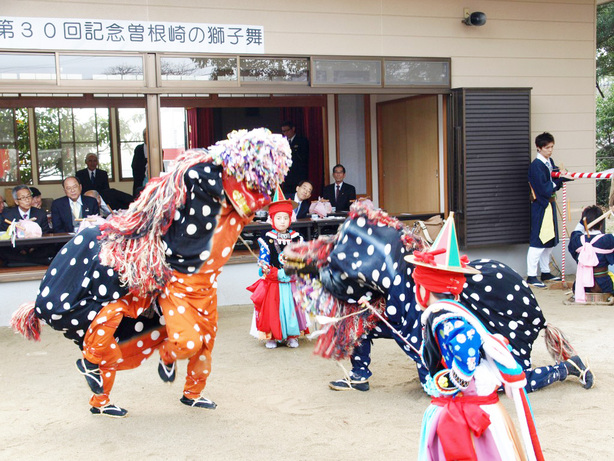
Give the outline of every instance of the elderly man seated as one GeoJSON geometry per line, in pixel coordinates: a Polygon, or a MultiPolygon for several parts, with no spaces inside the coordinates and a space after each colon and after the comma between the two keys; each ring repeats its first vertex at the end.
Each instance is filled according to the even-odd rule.
{"type": "Polygon", "coordinates": [[[91,197],[81,195],[82,188],[77,178],[70,176],[63,181],[63,186],[66,196],[54,200],[51,207],[53,229],[54,233],[60,233],[75,232],[79,226],[80,220],[91,215],[96,215],[100,212],[97,200],[91,197]]]}
{"type": "Polygon", "coordinates": [[[5,231],[10,224],[6,221],[11,221],[30,220],[36,222],[41,228],[43,234],[50,233],[50,228],[48,222],[46,213],[42,210],[33,206],[32,201],[32,194],[30,188],[24,185],[20,185],[13,188],[12,193],[13,198],[17,206],[4,209],[2,213],[2,221],[0,224],[0,231],[5,231]]]}
{"type": "Polygon", "coordinates": [[[106,218],[113,213],[113,212],[101,196],[96,190],[89,190],[82,195],[86,196],[91,197],[96,199],[98,203],[100,211],[100,217],[106,218]]]}
{"type": "MultiPolygon", "coordinates": [[[[50,232],[50,228],[48,222],[46,213],[42,210],[32,206],[32,194],[29,188],[24,185],[20,185],[13,188],[12,193],[13,198],[17,204],[15,207],[5,208],[0,216],[0,231],[6,231],[11,223],[15,220],[17,228],[23,231],[27,229],[24,221],[29,221],[27,227],[40,227],[42,234],[46,234],[50,232]]],[[[28,246],[6,247],[0,248],[0,265],[48,265],[58,248],[52,245],[39,246],[27,247],[28,246]]]]}

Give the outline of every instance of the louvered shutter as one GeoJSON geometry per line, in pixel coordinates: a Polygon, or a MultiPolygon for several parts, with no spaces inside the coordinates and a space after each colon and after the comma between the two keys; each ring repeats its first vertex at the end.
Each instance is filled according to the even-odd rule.
{"type": "Polygon", "coordinates": [[[501,244],[527,243],[529,239],[530,224],[529,191],[527,176],[531,158],[530,107],[530,88],[462,88],[453,90],[452,124],[453,128],[451,148],[452,152],[449,174],[451,184],[450,209],[457,212],[456,218],[459,239],[462,246],[466,247],[501,244]]]}

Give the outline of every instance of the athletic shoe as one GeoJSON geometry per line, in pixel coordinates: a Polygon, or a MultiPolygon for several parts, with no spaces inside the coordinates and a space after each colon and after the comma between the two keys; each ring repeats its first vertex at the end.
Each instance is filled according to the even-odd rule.
{"type": "Polygon", "coordinates": [[[549,282],[560,281],[561,279],[561,277],[554,275],[553,275],[550,273],[542,273],[541,276],[541,281],[544,282],[549,282]]]}
{"type": "Polygon", "coordinates": [[[191,399],[184,396],[179,400],[184,404],[193,407],[209,409],[214,409],[218,406],[214,402],[201,396],[196,399],[191,399]]]}
{"type": "Polygon", "coordinates": [[[277,341],[275,340],[267,340],[265,344],[265,347],[268,349],[272,349],[277,348],[277,341]]]}
{"type": "Polygon", "coordinates": [[[102,375],[98,365],[94,364],[83,358],[76,361],[76,367],[80,373],[85,376],[87,382],[90,388],[94,394],[103,394],[103,384],[102,375]]]}
{"type": "Polygon", "coordinates": [[[349,379],[345,378],[340,380],[329,382],[330,389],[338,391],[356,390],[364,392],[369,390],[369,383],[366,379],[362,380],[349,379]]]}
{"type": "Polygon", "coordinates": [[[175,380],[176,374],[176,368],[175,366],[176,362],[172,362],[171,364],[165,364],[162,359],[159,359],[158,373],[163,382],[171,383],[175,380]]]}
{"type": "Polygon", "coordinates": [[[540,288],[544,288],[545,286],[546,285],[535,276],[528,276],[526,280],[528,284],[534,287],[540,288]]]}
{"type": "Polygon", "coordinates": [[[298,338],[289,338],[286,344],[288,348],[297,348],[299,347],[299,343],[297,339],[298,338]]]}
{"type": "Polygon", "coordinates": [[[124,409],[112,404],[107,405],[102,407],[91,407],[90,412],[94,415],[102,415],[111,417],[116,418],[122,418],[126,416],[128,412],[124,409]]]}
{"type": "Polygon", "coordinates": [[[567,369],[567,370],[570,375],[578,377],[580,381],[585,389],[589,389],[593,387],[594,383],[594,376],[589,366],[585,365],[579,356],[573,356],[568,360],[563,363],[567,369]]]}

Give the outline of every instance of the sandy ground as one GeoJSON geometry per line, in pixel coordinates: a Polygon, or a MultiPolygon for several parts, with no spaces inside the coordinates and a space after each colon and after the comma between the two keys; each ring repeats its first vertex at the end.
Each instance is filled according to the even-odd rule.
{"type": "MultiPolygon", "coordinates": [[[[186,362],[181,363],[178,379],[173,385],[165,384],[157,377],[157,355],[138,369],[119,373],[112,396],[115,403],[130,410],[127,419],[115,419],[89,415],[89,390],[73,364],[80,355],[76,346],[51,329],[44,328],[42,343],[29,342],[15,335],[6,327],[0,328],[0,339],[4,351],[0,360],[0,459],[67,459],[77,457],[91,459],[195,459],[231,460],[254,459],[389,459],[416,459],[421,416],[430,399],[421,390],[414,365],[391,340],[376,340],[374,347],[370,392],[335,392],[328,389],[327,382],[342,377],[338,364],[312,355],[313,344],[303,339],[299,349],[281,348],[270,350],[248,335],[251,318],[250,306],[234,306],[221,309],[218,340],[214,352],[213,372],[204,394],[219,405],[215,411],[190,408],[179,403],[186,362]]],[[[614,401],[614,374],[611,363],[614,353],[614,306],[565,306],[563,291],[539,290],[537,295],[548,320],[565,331],[581,355],[588,357],[597,377],[596,388],[586,391],[573,378],[530,395],[546,459],[610,459],[614,448],[614,434],[610,418],[614,401]]],[[[535,345],[534,364],[543,365],[550,361],[541,337],[535,345]]],[[[511,402],[503,397],[506,406],[513,415],[511,402]]]]}

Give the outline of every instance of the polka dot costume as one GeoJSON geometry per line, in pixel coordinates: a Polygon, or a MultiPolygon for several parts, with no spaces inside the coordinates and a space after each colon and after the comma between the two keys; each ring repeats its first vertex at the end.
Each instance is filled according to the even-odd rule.
{"type": "MultiPolygon", "coordinates": [[[[336,244],[329,256],[329,265],[321,271],[320,276],[323,285],[337,298],[351,303],[356,302],[364,295],[370,295],[372,299],[378,296],[384,296],[386,300],[386,315],[390,323],[400,332],[403,337],[418,349],[421,342],[420,310],[416,303],[413,291],[412,267],[403,260],[407,251],[401,241],[401,232],[391,227],[377,224],[361,216],[356,219],[348,219],[341,227],[336,244]]],[[[368,339],[380,337],[393,337],[402,349],[421,367],[419,355],[414,351],[400,338],[392,333],[383,324],[378,326],[369,333],[368,339]]],[[[362,353],[360,366],[364,369],[368,354],[362,353]]]]}
{"type": "MultiPolygon", "coordinates": [[[[41,283],[35,306],[36,315],[53,328],[60,331],[82,349],[84,338],[89,326],[102,308],[121,299],[128,294],[128,290],[120,285],[118,274],[113,269],[101,264],[98,258],[99,247],[98,242],[100,231],[96,228],[88,228],[77,235],[65,245],[52,262],[41,283]]],[[[125,324],[120,324],[117,334],[120,343],[133,337],[159,328],[161,325],[159,315],[151,318],[145,317],[138,319],[127,319],[125,324]],[[138,321],[140,326],[138,332],[134,327],[138,321]]],[[[140,314],[149,306],[143,306],[140,314]]]]}
{"type": "Polygon", "coordinates": [[[498,261],[486,259],[472,261],[469,265],[481,271],[481,274],[467,276],[467,280],[460,299],[461,303],[471,310],[490,332],[501,334],[509,340],[514,357],[524,369],[531,368],[531,352],[533,344],[540,332],[545,326],[545,319],[534,295],[526,282],[521,276],[508,266],[498,261]]]}
{"type": "Polygon", "coordinates": [[[175,215],[167,233],[162,237],[166,259],[173,271],[173,276],[157,299],[160,311],[149,309],[151,298],[131,295],[120,283],[118,274],[111,268],[101,264],[98,258],[100,247],[98,243],[99,229],[91,228],[74,237],[62,250],[54,260],[42,282],[35,308],[37,316],[75,342],[83,351],[86,359],[100,366],[103,380],[103,394],[93,396],[90,402],[92,406],[100,407],[109,403],[108,395],[113,385],[116,370],[137,367],[159,347],[161,357],[167,364],[183,358],[189,359],[184,396],[197,399],[204,387],[211,368],[211,354],[217,330],[217,278],[224,263],[229,259],[239,234],[252,218],[242,218],[225,199],[222,181],[222,167],[208,163],[200,163],[188,169],[184,176],[187,195],[185,204],[175,215]]]}
{"type": "MultiPolygon", "coordinates": [[[[320,271],[322,285],[338,299],[349,302],[357,302],[362,295],[370,294],[373,299],[380,295],[386,298],[386,314],[389,321],[411,345],[419,349],[422,343],[422,334],[420,318],[422,312],[415,299],[415,287],[411,274],[414,267],[403,259],[407,251],[401,242],[401,232],[393,228],[372,222],[363,217],[349,219],[342,225],[335,245],[329,256],[328,265],[320,271]]],[[[505,264],[492,260],[478,260],[469,264],[480,270],[482,274],[468,277],[460,302],[472,311],[492,333],[499,333],[509,339],[514,357],[526,369],[531,367],[530,355],[533,343],[546,322],[535,297],[522,277],[505,264]]],[[[353,375],[367,378],[372,375],[369,369],[372,339],[380,337],[394,338],[402,349],[416,362],[421,379],[426,376],[419,355],[381,323],[366,335],[351,355],[353,375]]]]}

